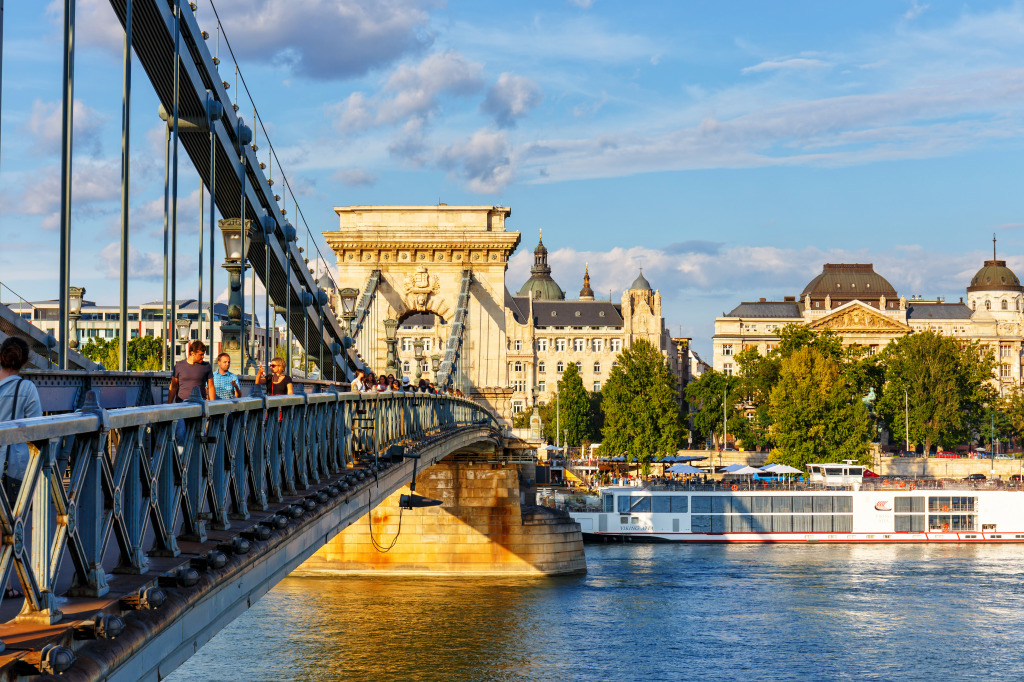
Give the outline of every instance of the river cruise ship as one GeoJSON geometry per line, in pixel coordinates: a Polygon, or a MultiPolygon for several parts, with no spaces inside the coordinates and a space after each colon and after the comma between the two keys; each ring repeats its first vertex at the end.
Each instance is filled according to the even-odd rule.
{"type": "Polygon", "coordinates": [[[963,481],[931,479],[862,478],[863,468],[844,464],[821,464],[809,466],[809,482],[801,483],[736,479],[704,484],[602,487],[586,504],[568,505],[586,540],[675,542],[1024,542],[1024,489],[994,481],[963,481]]]}

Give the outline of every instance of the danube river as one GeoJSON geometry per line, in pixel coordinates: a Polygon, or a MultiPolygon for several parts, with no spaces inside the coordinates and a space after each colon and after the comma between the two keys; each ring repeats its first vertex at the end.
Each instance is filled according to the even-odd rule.
{"type": "Polygon", "coordinates": [[[1024,545],[855,546],[851,545],[608,545],[587,545],[588,575],[553,579],[362,577],[286,580],[209,643],[170,678],[174,682],[197,680],[590,680],[751,679],[788,680],[873,679],[883,680],[1024,679],[1024,545]]]}

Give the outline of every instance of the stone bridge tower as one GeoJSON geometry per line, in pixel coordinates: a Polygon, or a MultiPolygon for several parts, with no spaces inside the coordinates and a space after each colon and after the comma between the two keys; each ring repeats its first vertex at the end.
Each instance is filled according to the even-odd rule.
{"type": "Polygon", "coordinates": [[[510,420],[509,390],[506,386],[505,276],[508,260],[520,242],[520,233],[505,231],[505,221],[512,213],[508,207],[486,206],[439,206],[354,206],[334,208],[340,219],[339,230],[323,232],[327,242],[336,255],[340,287],[352,287],[364,292],[374,270],[381,274],[372,308],[367,314],[360,335],[370,335],[372,344],[357,340],[360,347],[374,349],[363,360],[375,370],[385,369],[386,343],[383,321],[390,318],[402,321],[416,313],[432,313],[448,323],[456,309],[464,270],[473,272],[466,331],[462,348],[462,370],[472,397],[488,405],[499,419],[510,420]]]}

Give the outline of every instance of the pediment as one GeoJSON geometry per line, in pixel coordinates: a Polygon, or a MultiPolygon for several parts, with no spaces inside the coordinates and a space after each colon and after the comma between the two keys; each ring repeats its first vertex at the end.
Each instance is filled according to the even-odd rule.
{"type": "Polygon", "coordinates": [[[912,332],[911,327],[891,318],[872,307],[856,301],[844,305],[825,316],[810,323],[807,327],[817,331],[825,329],[830,329],[842,335],[861,333],[878,333],[903,334],[912,332]]]}

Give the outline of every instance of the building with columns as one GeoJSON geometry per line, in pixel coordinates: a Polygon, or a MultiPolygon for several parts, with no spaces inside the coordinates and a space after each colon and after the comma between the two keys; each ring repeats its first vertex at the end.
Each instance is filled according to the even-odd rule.
{"type": "Polygon", "coordinates": [[[506,291],[505,306],[505,325],[507,337],[507,385],[514,390],[511,397],[513,414],[537,404],[554,401],[558,382],[569,363],[577,364],[585,389],[599,392],[610,374],[619,352],[639,339],[645,339],[663,352],[681,390],[687,380],[689,339],[673,339],[667,329],[662,314],[661,293],[654,290],[641,271],[617,302],[596,299],[590,283],[589,266],[585,270],[582,286],[576,299],[569,299],[552,277],[548,259],[548,251],[541,238],[535,248],[531,275],[514,296],[506,291]]]}
{"type": "Polygon", "coordinates": [[[966,288],[966,296],[953,303],[940,298],[926,299],[919,295],[901,296],[884,277],[875,272],[871,264],[824,264],[822,273],[810,281],[799,296],[787,296],[780,301],[743,302],[716,320],[713,341],[713,369],[731,374],[737,370],[733,356],[748,348],[756,348],[762,355],[774,348],[779,340],[774,331],[789,323],[805,324],[816,330],[831,329],[841,336],[845,345],[865,345],[873,354],[895,339],[909,333],[928,330],[977,342],[993,351],[997,364],[993,380],[1001,393],[1021,383],[1021,367],[1024,348],[1024,288],[1017,277],[993,252],[993,260],[986,260],[966,288]]]}

